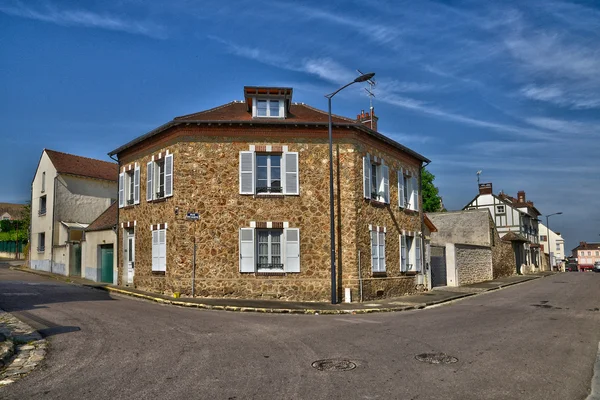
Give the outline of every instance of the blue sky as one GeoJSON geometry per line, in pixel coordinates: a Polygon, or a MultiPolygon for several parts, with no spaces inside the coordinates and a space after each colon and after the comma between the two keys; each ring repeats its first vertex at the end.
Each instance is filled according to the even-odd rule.
{"type": "MultiPolygon", "coordinates": [[[[28,199],[30,183],[43,147],[107,160],[107,152],[177,116],[209,108],[243,97],[243,85],[277,85],[294,87],[294,100],[326,110],[326,94],[356,77],[356,69],[376,72],[375,106],[381,132],[432,159],[431,170],[448,209],[460,209],[477,194],[476,171],[483,170],[481,181],[492,182],[496,193],[501,189],[514,196],[522,189],[544,215],[562,210],[563,215],[551,217],[551,228],[563,232],[569,250],[582,240],[600,240],[600,3],[556,1],[355,1],[301,2],[180,0],[146,2],[139,0],[96,1],[38,0],[17,1],[0,0],[0,116],[2,123],[0,169],[4,172],[0,201],[21,202],[28,199]]],[[[334,97],[333,112],[353,118],[370,104],[362,86],[354,85],[334,97]]]]}

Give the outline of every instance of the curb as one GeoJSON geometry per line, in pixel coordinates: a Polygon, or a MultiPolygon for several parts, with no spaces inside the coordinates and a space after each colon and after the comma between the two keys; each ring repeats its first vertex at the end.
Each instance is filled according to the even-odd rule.
{"type": "Polygon", "coordinates": [[[7,343],[7,348],[3,349],[2,358],[0,365],[0,387],[10,384],[23,377],[32,371],[42,362],[46,355],[48,343],[37,331],[11,314],[0,309],[0,333],[6,336],[6,340],[2,343],[7,343]]]}
{"type": "Polygon", "coordinates": [[[4,341],[0,342],[0,368],[1,368],[7,365],[14,354],[14,344],[11,339],[7,337],[4,341]]]}
{"type": "Polygon", "coordinates": [[[59,276],[55,274],[43,273],[28,268],[16,267],[11,266],[10,269],[31,273],[40,276],[49,277],[61,281],[108,292],[137,298],[154,302],[161,304],[208,310],[240,312],[254,312],[259,313],[282,314],[321,315],[334,315],[365,314],[389,312],[399,312],[424,309],[431,306],[446,303],[500,289],[506,287],[519,284],[546,277],[546,276],[537,276],[526,280],[507,283],[481,292],[463,293],[442,300],[418,303],[409,306],[374,308],[368,308],[335,310],[327,309],[323,310],[315,309],[268,308],[256,307],[214,305],[176,300],[172,300],[134,292],[109,286],[99,286],[75,282],[66,277],[59,276]]]}

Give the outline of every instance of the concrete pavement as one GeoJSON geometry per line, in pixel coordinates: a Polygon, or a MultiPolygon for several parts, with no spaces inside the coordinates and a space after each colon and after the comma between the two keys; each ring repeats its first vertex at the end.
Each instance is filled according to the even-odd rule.
{"type": "Polygon", "coordinates": [[[552,271],[529,275],[517,275],[460,287],[444,287],[414,295],[355,303],[347,303],[333,304],[322,302],[303,302],[268,300],[220,298],[196,298],[186,297],[175,299],[173,297],[144,291],[138,289],[95,282],[77,277],[67,277],[42,271],[33,270],[20,266],[11,266],[14,269],[102,290],[117,294],[126,295],[159,303],[187,307],[215,310],[250,312],[298,314],[361,314],[381,312],[393,312],[413,310],[456,300],[489,291],[495,290],[552,275],[552,271]]]}

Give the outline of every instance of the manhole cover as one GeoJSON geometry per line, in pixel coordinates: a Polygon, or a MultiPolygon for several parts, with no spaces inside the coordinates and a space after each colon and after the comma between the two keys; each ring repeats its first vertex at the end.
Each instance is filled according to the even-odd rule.
{"type": "Polygon", "coordinates": [[[415,359],[421,362],[432,364],[450,364],[455,363],[459,360],[455,357],[450,356],[444,353],[423,353],[415,356],[415,359]]]}
{"type": "Polygon", "coordinates": [[[356,364],[350,360],[342,359],[326,359],[324,360],[319,360],[312,363],[312,367],[320,371],[347,371],[352,370],[356,368],[356,364]]]}

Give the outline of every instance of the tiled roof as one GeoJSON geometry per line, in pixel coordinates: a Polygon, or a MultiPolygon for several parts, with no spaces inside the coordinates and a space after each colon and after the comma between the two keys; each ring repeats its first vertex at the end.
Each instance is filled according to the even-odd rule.
{"type": "MultiPolygon", "coordinates": [[[[309,106],[302,103],[291,103],[286,119],[270,118],[253,118],[251,112],[245,102],[231,102],[226,104],[212,109],[174,118],[175,121],[231,121],[235,122],[244,121],[248,121],[274,123],[328,123],[328,113],[309,106]]],[[[356,120],[334,115],[332,115],[332,123],[357,124],[356,120]]]]}
{"type": "Polygon", "coordinates": [[[519,202],[518,199],[504,193],[500,193],[499,192],[498,197],[502,200],[508,201],[513,207],[520,208],[530,208],[540,215],[543,215],[537,209],[532,201],[519,202]]]}
{"type": "Polygon", "coordinates": [[[12,219],[23,219],[25,210],[25,205],[23,204],[4,203],[0,203],[0,215],[4,214],[6,212],[11,215],[12,219]]]}
{"type": "MultiPolygon", "coordinates": [[[[138,137],[110,152],[109,155],[117,155],[123,151],[160,133],[178,125],[188,123],[222,123],[258,124],[289,125],[301,124],[324,125],[328,124],[328,113],[302,103],[292,103],[289,107],[289,112],[285,118],[253,118],[246,102],[240,101],[235,101],[208,110],[176,117],[171,121],[143,135],[138,137]]],[[[421,161],[430,162],[427,158],[378,132],[370,129],[364,124],[356,120],[332,114],[332,123],[335,125],[352,126],[409,154],[421,161]]]]}
{"type": "Polygon", "coordinates": [[[86,228],[86,231],[96,231],[112,229],[113,226],[117,225],[117,212],[118,210],[116,201],[114,203],[86,228]]]}
{"type": "Polygon", "coordinates": [[[115,163],[69,154],[47,149],[45,150],[58,173],[62,173],[105,180],[114,181],[118,181],[118,165],[115,163]]]}
{"type": "Polygon", "coordinates": [[[600,243],[595,243],[589,242],[591,243],[585,242],[580,242],[579,246],[578,246],[572,250],[600,250],[600,243]]]}

